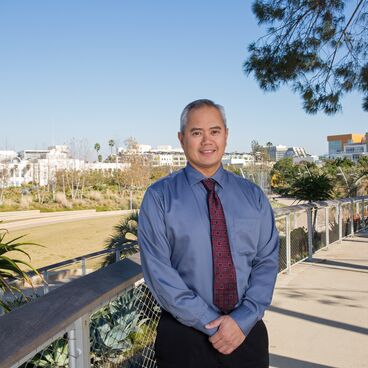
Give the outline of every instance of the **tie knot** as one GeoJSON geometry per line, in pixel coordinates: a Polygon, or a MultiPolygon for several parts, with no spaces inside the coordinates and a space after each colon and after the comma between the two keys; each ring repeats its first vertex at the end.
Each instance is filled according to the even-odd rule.
{"type": "Polygon", "coordinates": [[[207,178],[202,180],[202,184],[203,184],[207,191],[208,192],[213,192],[215,189],[215,180],[211,178],[207,178]]]}

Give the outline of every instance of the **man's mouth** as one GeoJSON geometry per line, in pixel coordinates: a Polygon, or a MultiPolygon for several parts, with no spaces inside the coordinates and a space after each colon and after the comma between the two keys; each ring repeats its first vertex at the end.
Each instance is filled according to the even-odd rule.
{"type": "Polygon", "coordinates": [[[210,154],[215,152],[215,149],[208,149],[206,150],[201,150],[200,152],[203,154],[210,154]]]}

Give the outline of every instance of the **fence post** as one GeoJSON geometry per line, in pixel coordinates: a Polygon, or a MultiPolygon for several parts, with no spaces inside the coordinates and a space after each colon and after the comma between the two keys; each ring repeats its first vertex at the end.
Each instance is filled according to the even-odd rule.
{"type": "Polygon", "coordinates": [[[89,322],[89,316],[85,315],[80,318],[74,322],[73,329],[68,332],[69,361],[69,368],[90,368],[91,364],[90,353],[90,345],[89,322]]]}
{"type": "Polygon", "coordinates": [[[293,224],[294,226],[293,227],[294,229],[298,228],[297,219],[297,213],[295,210],[293,213],[293,220],[294,224],[293,224]]]}
{"type": "Polygon", "coordinates": [[[84,256],[81,261],[82,275],[85,276],[86,274],[86,260],[84,256]]]}
{"type": "Polygon", "coordinates": [[[312,219],[312,207],[309,207],[307,210],[308,229],[308,260],[310,261],[312,260],[313,250],[313,238],[312,219]]]}
{"type": "MultiPolygon", "coordinates": [[[[285,228],[286,234],[286,265],[287,273],[290,273],[291,265],[291,240],[290,233],[291,235],[290,228],[290,212],[286,217],[286,230],[285,228]]],[[[295,213],[294,216],[295,218],[295,213]]]]}
{"type": "Polygon", "coordinates": [[[350,215],[350,231],[351,229],[350,234],[350,235],[354,235],[354,200],[352,199],[351,198],[350,215]]]}
{"type": "Polygon", "coordinates": [[[361,228],[364,229],[365,227],[365,201],[363,196],[362,200],[361,217],[361,228]]]}
{"type": "Polygon", "coordinates": [[[46,271],[48,270],[44,271],[42,275],[43,277],[44,282],[43,283],[43,291],[44,295],[48,293],[49,292],[48,277],[48,271],[46,271]]]}
{"type": "Polygon", "coordinates": [[[329,206],[325,207],[325,245],[326,249],[328,249],[329,243],[329,206]]]}
{"type": "Polygon", "coordinates": [[[339,234],[339,242],[343,241],[342,240],[342,205],[340,202],[337,207],[338,211],[338,218],[339,234]]]}
{"type": "Polygon", "coordinates": [[[115,262],[119,262],[120,260],[120,258],[121,254],[120,249],[116,249],[115,252],[115,262]]]}

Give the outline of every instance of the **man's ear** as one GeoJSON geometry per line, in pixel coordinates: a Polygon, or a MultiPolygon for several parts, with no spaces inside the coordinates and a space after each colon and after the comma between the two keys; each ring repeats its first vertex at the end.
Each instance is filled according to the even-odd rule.
{"type": "Polygon", "coordinates": [[[182,148],[183,148],[183,137],[184,137],[183,133],[179,131],[178,134],[178,139],[180,143],[182,148]]]}

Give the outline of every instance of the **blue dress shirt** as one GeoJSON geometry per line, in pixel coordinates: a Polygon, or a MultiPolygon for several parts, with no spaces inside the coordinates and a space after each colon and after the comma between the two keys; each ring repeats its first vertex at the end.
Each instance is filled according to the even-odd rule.
{"type": "MultiPolygon", "coordinates": [[[[161,306],[183,324],[194,327],[210,336],[218,329],[206,329],[205,325],[222,314],[213,303],[213,267],[209,217],[206,190],[201,182],[204,176],[189,164],[186,167],[156,182],[147,189],[141,207],[139,216],[138,239],[141,251],[142,266],[145,280],[154,296],[161,306]]],[[[233,260],[236,272],[239,301],[230,315],[237,323],[246,336],[258,320],[262,318],[265,310],[271,302],[275,282],[278,270],[278,247],[279,241],[272,209],[265,195],[258,186],[220,167],[212,177],[216,182],[216,190],[223,206],[233,260]]]]}

